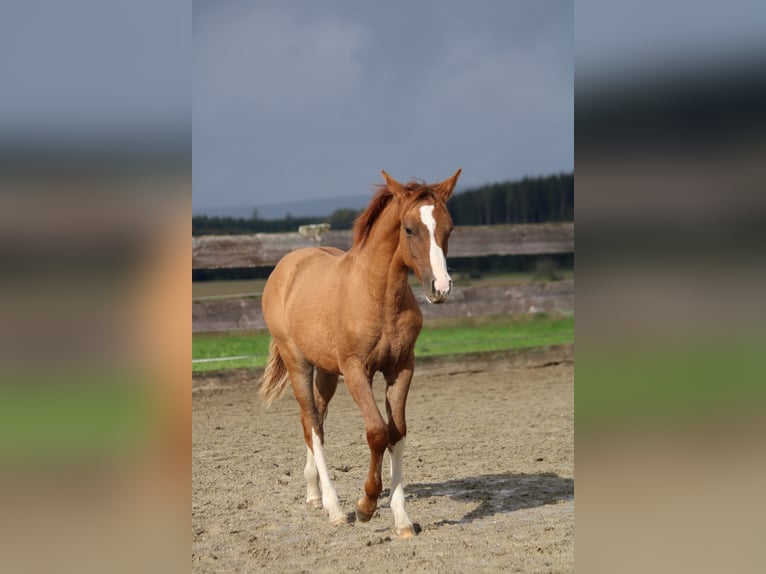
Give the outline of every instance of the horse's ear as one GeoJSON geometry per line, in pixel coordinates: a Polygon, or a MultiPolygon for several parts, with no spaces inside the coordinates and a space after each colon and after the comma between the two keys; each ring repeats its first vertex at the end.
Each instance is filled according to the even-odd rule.
{"type": "Polygon", "coordinates": [[[433,185],[432,188],[435,193],[440,196],[445,203],[451,196],[462,170],[459,167],[456,172],[449,178],[439,183],[433,185]]]}
{"type": "Polygon", "coordinates": [[[402,196],[407,193],[404,187],[397,181],[388,174],[385,170],[381,170],[381,173],[386,183],[387,188],[396,196],[402,196]]]}

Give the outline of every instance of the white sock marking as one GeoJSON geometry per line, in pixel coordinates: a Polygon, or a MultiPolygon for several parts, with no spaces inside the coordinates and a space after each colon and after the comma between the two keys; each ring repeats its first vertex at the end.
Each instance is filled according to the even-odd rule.
{"type": "Polygon", "coordinates": [[[440,292],[445,293],[450,289],[451,280],[446,267],[446,260],[442,248],[436,242],[434,233],[436,225],[433,215],[434,205],[425,205],[420,207],[420,211],[421,219],[429,233],[430,239],[430,245],[429,254],[432,271],[435,281],[435,289],[440,292]]]}
{"type": "Polygon", "coordinates": [[[332,486],[321,442],[313,427],[312,430],[312,443],[314,459],[320,479],[322,492],[322,502],[324,507],[329,513],[331,521],[345,521],[345,515],[340,508],[339,501],[336,492],[332,486]]]}
{"type": "Polygon", "coordinates": [[[307,445],[307,458],[306,465],[304,469],[304,475],[307,485],[307,496],[306,501],[310,503],[312,502],[321,500],[321,492],[318,472],[314,456],[310,448],[307,445]]]}
{"type": "Polygon", "coordinates": [[[391,485],[391,493],[390,506],[393,511],[396,529],[412,528],[412,524],[405,510],[405,502],[403,489],[402,468],[402,461],[405,444],[405,439],[403,438],[390,449],[391,485]]]}

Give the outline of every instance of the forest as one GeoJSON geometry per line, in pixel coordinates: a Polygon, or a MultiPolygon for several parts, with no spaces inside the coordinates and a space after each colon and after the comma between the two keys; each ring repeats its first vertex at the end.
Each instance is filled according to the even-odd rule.
{"type": "MultiPolygon", "coordinates": [[[[447,204],[455,225],[490,225],[514,223],[536,223],[566,221],[574,221],[574,173],[568,173],[490,184],[457,193],[447,204]]],[[[359,212],[352,209],[339,209],[327,216],[309,217],[290,217],[267,220],[259,218],[256,212],[249,218],[194,216],[192,220],[192,231],[195,236],[216,234],[220,235],[253,233],[295,231],[300,224],[329,223],[334,230],[350,229],[359,212]]]]}

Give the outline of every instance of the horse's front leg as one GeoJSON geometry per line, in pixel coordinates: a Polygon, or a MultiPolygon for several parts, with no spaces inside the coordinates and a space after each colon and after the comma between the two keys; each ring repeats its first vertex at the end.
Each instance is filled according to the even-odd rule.
{"type": "Polygon", "coordinates": [[[372,379],[360,364],[352,364],[346,366],[343,372],[347,387],[352,397],[358,406],[364,418],[367,440],[371,455],[370,466],[364,488],[365,494],[357,501],[357,517],[360,521],[365,522],[371,519],[377,508],[378,499],[382,490],[381,470],[383,456],[388,445],[388,429],[376,404],[371,385],[372,379]]]}
{"type": "Polygon", "coordinates": [[[390,505],[394,516],[396,537],[407,538],[415,536],[415,530],[405,510],[405,501],[403,487],[402,461],[405,444],[406,428],[405,407],[409,388],[413,373],[414,361],[413,359],[402,370],[386,373],[387,388],[386,393],[386,406],[389,422],[388,426],[391,469],[391,494],[390,505]]]}

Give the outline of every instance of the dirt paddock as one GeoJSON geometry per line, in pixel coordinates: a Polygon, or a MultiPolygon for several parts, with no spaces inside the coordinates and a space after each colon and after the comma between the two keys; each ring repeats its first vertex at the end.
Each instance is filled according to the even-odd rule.
{"type": "MultiPolygon", "coordinates": [[[[369,458],[361,416],[342,383],[331,405],[326,426],[326,453],[330,472],[343,507],[349,514],[349,525],[331,527],[325,512],[306,507],[304,474],[305,452],[297,406],[290,392],[266,411],[257,400],[255,371],[231,371],[229,375],[196,377],[193,382],[193,447],[192,556],[194,572],[318,572],[359,571],[382,572],[572,572],[574,568],[574,522],[573,367],[571,362],[527,361],[524,367],[505,357],[489,360],[437,361],[418,366],[407,403],[408,440],[404,458],[405,492],[409,516],[420,532],[416,538],[405,540],[392,539],[393,516],[388,504],[388,454],[384,462],[384,490],[377,513],[369,523],[354,522],[355,500],[361,495],[369,458]]],[[[375,378],[376,396],[382,401],[384,383],[375,378]]]]}

